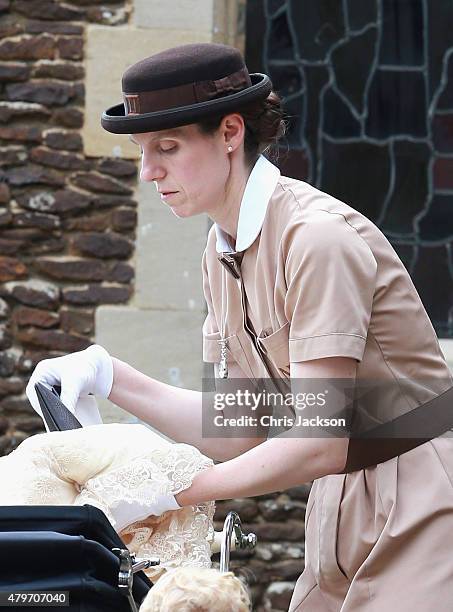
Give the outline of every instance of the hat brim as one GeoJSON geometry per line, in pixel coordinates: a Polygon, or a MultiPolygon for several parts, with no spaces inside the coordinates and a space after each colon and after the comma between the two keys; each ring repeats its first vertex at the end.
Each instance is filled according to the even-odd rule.
{"type": "Polygon", "coordinates": [[[126,115],[123,103],[113,106],[102,113],[101,120],[102,127],[109,132],[117,134],[125,134],[142,133],[167,129],[195,123],[199,120],[224,113],[233,112],[242,106],[257,100],[266,98],[272,90],[272,83],[267,75],[253,72],[250,76],[252,85],[245,89],[220,98],[181,107],[135,115],[126,115]]]}

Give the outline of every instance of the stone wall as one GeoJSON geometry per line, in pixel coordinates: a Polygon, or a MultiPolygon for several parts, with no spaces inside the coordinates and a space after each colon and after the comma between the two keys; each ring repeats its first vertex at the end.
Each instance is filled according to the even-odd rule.
{"type": "Polygon", "coordinates": [[[133,290],[134,269],[129,260],[133,252],[137,220],[136,203],[132,196],[137,173],[136,162],[111,157],[91,158],[84,154],[81,132],[84,122],[85,85],[84,54],[84,34],[87,23],[108,24],[111,29],[127,20],[130,10],[126,2],[109,3],[108,8],[95,1],[77,0],[67,4],[45,0],[1,0],[0,11],[0,319],[0,452],[7,453],[28,435],[43,430],[41,420],[34,415],[23,393],[26,381],[38,360],[88,347],[94,335],[94,316],[96,305],[128,302],[133,290]]]}

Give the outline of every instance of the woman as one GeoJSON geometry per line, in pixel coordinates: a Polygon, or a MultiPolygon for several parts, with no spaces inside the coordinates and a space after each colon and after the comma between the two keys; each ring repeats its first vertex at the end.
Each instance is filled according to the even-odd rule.
{"type": "MultiPolygon", "coordinates": [[[[215,43],[175,47],[130,66],[123,78],[124,103],[109,109],[102,117],[102,126],[111,132],[128,134],[142,149],[141,180],[154,181],[163,201],[180,218],[206,212],[214,222],[203,258],[203,280],[208,312],[203,329],[204,361],[216,363],[219,378],[274,379],[276,385],[290,381],[294,391],[310,391],[317,381],[345,381],[344,393],[336,393],[331,404],[319,409],[320,416],[337,414],[349,407],[347,385],[382,381],[388,385],[354,410],[351,424],[363,432],[411,414],[420,405],[434,414],[433,404],[426,403],[452,387],[452,381],[434,331],[407,271],[380,230],[358,211],[300,181],[285,177],[261,154],[283,131],[281,108],[266,75],[249,74],[238,51],[215,43]]],[[[190,443],[210,458],[223,461],[195,477],[191,486],[175,496],[180,507],[208,500],[261,495],[315,480],[307,506],[305,569],[297,583],[290,606],[292,611],[447,610],[453,598],[453,563],[447,541],[453,527],[453,442],[446,436],[420,444],[421,440],[352,440],[338,432],[328,436],[318,428],[266,438],[266,430],[249,428],[250,435],[223,438],[202,436],[202,393],[167,385],[146,376],[97,347],[38,364],[26,391],[36,410],[33,383],[62,384],[62,400],[74,411],[77,399],[91,393],[106,397],[178,442],[190,443]]],[[[444,433],[446,426],[424,438],[444,433]]]]}

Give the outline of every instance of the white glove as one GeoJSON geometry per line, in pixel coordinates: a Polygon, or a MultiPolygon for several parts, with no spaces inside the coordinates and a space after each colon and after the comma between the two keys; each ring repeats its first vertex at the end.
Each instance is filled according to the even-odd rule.
{"type": "Polygon", "coordinates": [[[34,410],[43,418],[39,402],[35,390],[35,384],[40,382],[49,388],[58,384],[61,388],[60,399],[84,426],[102,423],[94,395],[104,398],[109,396],[113,382],[113,362],[107,351],[99,345],[93,345],[84,350],[56,358],[43,360],[37,364],[27,385],[26,394],[34,410]]]}
{"type": "Polygon", "coordinates": [[[115,528],[118,533],[129,525],[138,521],[142,521],[152,515],[157,517],[167,511],[173,510],[177,510],[181,508],[173,495],[166,495],[164,496],[158,496],[155,502],[151,504],[146,504],[136,501],[132,501],[123,500],[117,503],[110,511],[115,521],[115,528]]]}

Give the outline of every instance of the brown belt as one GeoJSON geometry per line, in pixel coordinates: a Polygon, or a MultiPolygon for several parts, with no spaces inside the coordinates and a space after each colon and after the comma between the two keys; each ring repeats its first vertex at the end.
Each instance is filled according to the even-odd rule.
{"type": "Polygon", "coordinates": [[[346,464],[342,474],[348,473],[367,468],[384,462],[411,450],[439,436],[453,428],[453,386],[437,396],[405,414],[387,423],[380,425],[358,438],[350,438],[346,464]],[[426,432],[426,436],[414,438],[403,437],[410,431],[426,432]]]}

